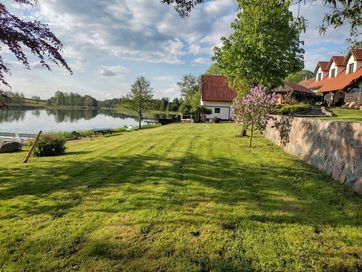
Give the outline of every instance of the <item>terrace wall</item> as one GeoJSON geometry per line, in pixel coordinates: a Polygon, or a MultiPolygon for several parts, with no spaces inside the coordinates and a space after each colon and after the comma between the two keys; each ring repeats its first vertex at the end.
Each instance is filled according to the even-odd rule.
{"type": "Polygon", "coordinates": [[[362,194],[362,122],[358,123],[334,121],[325,121],[313,118],[292,117],[278,116],[271,116],[268,122],[265,132],[265,137],[281,147],[287,152],[296,156],[306,161],[310,164],[318,168],[342,183],[346,184],[355,189],[358,193],[362,194]]]}

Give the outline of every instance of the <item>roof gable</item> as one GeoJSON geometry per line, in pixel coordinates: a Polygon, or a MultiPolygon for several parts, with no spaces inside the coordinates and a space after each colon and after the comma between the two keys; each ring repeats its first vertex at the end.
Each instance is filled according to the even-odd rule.
{"type": "Polygon", "coordinates": [[[327,72],[328,72],[329,68],[328,69],[329,62],[327,61],[319,61],[317,65],[314,72],[317,73],[319,68],[321,68],[322,71],[327,72]]]}
{"type": "Polygon", "coordinates": [[[362,61],[362,49],[350,49],[345,59],[346,64],[352,55],[354,56],[352,57],[354,57],[356,61],[362,61]]]}
{"type": "Polygon", "coordinates": [[[201,100],[203,101],[226,102],[232,102],[233,100],[236,96],[236,91],[229,88],[226,81],[226,77],[222,76],[214,75],[203,75],[201,79],[201,100]]]}
{"type": "Polygon", "coordinates": [[[333,62],[334,62],[337,67],[345,66],[345,57],[343,56],[332,56],[330,60],[328,65],[328,69],[330,68],[333,62]]]}

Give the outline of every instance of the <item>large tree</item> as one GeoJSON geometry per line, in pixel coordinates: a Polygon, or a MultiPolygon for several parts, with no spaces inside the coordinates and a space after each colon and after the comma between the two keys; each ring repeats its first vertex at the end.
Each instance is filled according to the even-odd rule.
{"type": "Polygon", "coordinates": [[[186,74],[188,75],[183,75],[181,81],[177,82],[178,87],[179,86],[181,93],[182,97],[186,100],[187,100],[194,96],[200,89],[200,79],[196,77],[191,74],[186,74]]]}
{"type": "Polygon", "coordinates": [[[285,80],[289,82],[296,83],[298,83],[303,80],[308,79],[315,77],[315,73],[309,70],[302,70],[288,75],[285,80]]]}
{"type": "Polygon", "coordinates": [[[139,128],[141,128],[141,125],[144,113],[146,111],[149,109],[152,103],[153,94],[152,93],[152,89],[150,85],[150,82],[146,80],[142,75],[141,77],[137,78],[135,82],[132,84],[130,93],[128,95],[129,102],[132,109],[137,112],[139,120],[139,128]]]}
{"type": "MultiPolygon", "coordinates": [[[[350,27],[350,36],[349,41],[356,45],[361,45],[360,37],[362,34],[362,0],[322,0],[322,3],[329,8],[329,12],[321,15],[322,20],[320,29],[322,34],[326,31],[329,26],[336,28],[346,25],[350,27]]],[[[191,11],[196,5],[207,1],[205,0],[162,0],[163,3],[174,5],[175,8],[180,15],[180,16],[184,17],[188,16],[191,11]]],[[[298,5],[311,5],[320,0],[293,0],[293,4],[298,5]]],[[[302,21],[304,20],[304,14],[298,14],[298,18],[302,21]]],[[[239,5],[242,10],[244,7],[242,3],[246,1],[238,1],[239,5]]],[[[280,0],[280,2],[285,2],[284,0],[280,0]]],[[[251,0],[250,2],[255,2],[251,0]]]]}
{"type": "MultiPolygon", "coordinates": [[[[70,68],[61,54],[63,49],[63,45],[57,37],[52,33],[47,25],[35,20],[33,21],[26,21],[9,12],[6,8],[4,4],[0,3],[0,50],[5,47],[14,54],[18,61],[22,63],[26,68],[30,69],[30,65],[28,59],[25,49],[27,49],[35,56],[39,59],[41,65],[49,70],[51,69],[49,62],[64,66],[69,72],[72,72],[70,68]]],[[[4,74],[10,73],[9,68],[5,62],[2,55],[0,55],[0,84],[9,86],[8,82],[5,79],[4,74]]],[[[25,5],[34,5],[38,4],[38,0],[13,0],[18,3],[25,5]]]]}
{"type": "Polygon", "coordinates": [[[301,47],[302,43],[299,37],[302,29],[298,21],[294,21],[292,13],[289,11],[290,1],[281,2],[280,0],[239,0],[244,9],[239,10],[236,20],[231,24],[234,31],[228,38],[222,37],[223,46],[219,48],[215,48],[215,55],[213,59],[217,61],[219,67],[223,74],[227,76],[230,87],[236,89],[241,96],[246,93],[252,88],[258,85],[262,85],[270,89],[280,85],[286,76],[303,68],[303,57],[304,51],[301,47]]]}

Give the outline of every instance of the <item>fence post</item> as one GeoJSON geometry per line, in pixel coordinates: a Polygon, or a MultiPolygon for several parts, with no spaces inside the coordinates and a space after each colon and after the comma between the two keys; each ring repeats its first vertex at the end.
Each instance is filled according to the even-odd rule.
{"type": "Polygon", "coordinates": [[[24,159],[23,163],[27,163],[34,149],[35,148],[38,141],[42,132],[43,131],[39,131],[39,134],[38,132],[37,136],[34,141],[26,156],[24,159]]]}

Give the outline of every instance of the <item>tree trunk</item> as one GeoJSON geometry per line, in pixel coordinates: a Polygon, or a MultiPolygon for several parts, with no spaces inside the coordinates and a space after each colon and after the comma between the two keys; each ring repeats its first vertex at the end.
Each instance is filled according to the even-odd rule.
{"type": "Polygon", "coordinates": [[[142,113],[139,113],[139,129],[141,129],[142,115],[142,113]]]}
{"type": "Polygon", "coordinates": [[[242,125],[240,136],[241,137],[246,137],[247,135],[246,126],[244,125],[242,125]]]}
{"type": "Polygon", "coordinates": [[[252,147],[252,142],[254,134],[254,124],[252,124],[251,131],[250,139],[249,143],[249,147],[252,147]]]}

